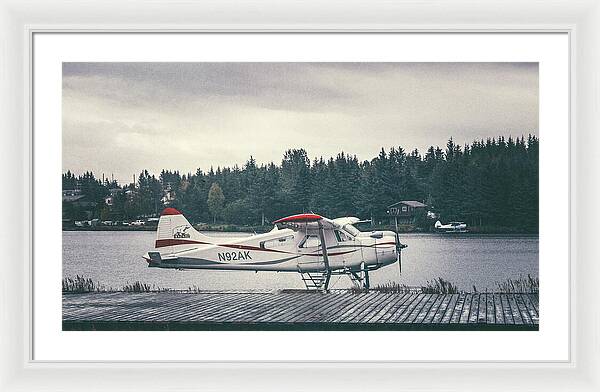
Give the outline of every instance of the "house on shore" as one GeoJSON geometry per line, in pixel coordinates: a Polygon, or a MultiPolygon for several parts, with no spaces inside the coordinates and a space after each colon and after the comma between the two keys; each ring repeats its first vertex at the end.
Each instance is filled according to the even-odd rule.
{"type": "Polygon", "coordinates": [[[109,189],[109,195],[108,195],[104,198],[105,202],[106,205],[110,207],[114,205],[115,199],[118,195],[123,194],[123,190],[119,188],[113,188],[109,189]]]}
{"type": "Polygon", "coordinates": [[[399,224],[414,224],[416,217],[420,214],[427,214],[427,205],[421,202],[412,200],[403,200],[405,201],[400,201],[391,205],[387,209],[387,213],[391,218],[396,218],[399,224]]]}
{"type": "Polygon", "coordinates": [[[96,209],[97,202],[93,200],[90,200],[88,196],[83,194],[79,189],[62,190],[62,212],[63,218],[80,219],[90,220],[94,217],[94,213],[96,209]]]}

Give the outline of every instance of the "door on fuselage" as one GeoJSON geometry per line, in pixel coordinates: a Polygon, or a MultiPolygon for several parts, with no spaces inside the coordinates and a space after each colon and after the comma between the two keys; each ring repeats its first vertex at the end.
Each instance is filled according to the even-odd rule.
{"type": "Polygon", "coordinates": [[[355,238],[350,235],[343,230],[336,230],[333,231],[337,241],[337,246],[334,252],[339,254],[338,261],[342,264],[338,267],[354,268],[355,266],[359,266],[362,260],[362,250],[357,245],[355,238]]]}
{"type": "MultiPolygon", "coordinates": [[[[318,230],[308,230],[303,237],[298,243],[298,252],[303,255],[299,260],[299,269],[302,271],[324,271],[326,268],[320,236],[318,230]]],[[[329,266],[333,269],[338,268],[343,264],[340,258],[334,255],[337,253],[337,240],[332,230],[324,230],[323,235],[324,235],[325,243],[328,253],[329,266]]]]}
{"type": "Polygon", "coordinates": [[[302,239],[298,243],[298,252],[302,255],[299,259],[298,266],[301,271],[320,271],[325,270],[325,266],[324,259],[322,255],[321,242],[318,232],[307,231],[302,239]]]}

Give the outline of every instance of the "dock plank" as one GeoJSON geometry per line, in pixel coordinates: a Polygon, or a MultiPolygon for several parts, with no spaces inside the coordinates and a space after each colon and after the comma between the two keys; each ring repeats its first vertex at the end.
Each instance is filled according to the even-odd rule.
{"type": "Polygon", "coordinates": [[[385,312],[377,318],[374,322],[379,323],[384,323],[391,319],[404,304],[409,302],[416,297],[416,293],[407,293],[400,296],[399,294],[397,299],[393,302],[385,312]]]}
{"type": "Polygon", "coordinates": [[[394,318],[394,322],[403,323],[406,321],[413,311],[413,310],[419,306],[421,302],[426,301],[426,295],[417,295],[417,297],[400,313],[394,318]]]}
{"type": "Polygon", "coordinates": [[[513,294],[511,294],[507,295],[511,313],[515,324],[522,324],[524,323],[518,307],[515,298],[513,294]]]}
{"type": "MultiPolygon", "coordinates": [[[[449,300],[448,304],[445,309],[441,319],[440,320],[441,323],[446,324],[451,322],[456,304],[460,296],[459,294],[451,294],[453,295],[449,295],[449,300]]],[[[435,317],[434,320],[435,322],[435,317]]]]}
{"type": "Polygon", "coordinates": [[[500,294],[493,294],[494,303],[495,315],[495,320],[497,324],[505,324],[504,312],[500,294]]]}
{"type": "Polygon", "coordinates": [[[436,298],[438,294],[428,294],[421,302],[421,304],[414,309],[411,315],[407,318],[406,322],[415,323],[420,323],[424,319],[426,315],[436,298]]]}
{"type": "Polygon", "coordinates": [[[537,310],[533,304],[529,295],[523,295],[522,298],[528,310],[532,320],[532,323],[537,324],[539,323],[539,315],[537,311],[537,310]]]}
{"type": "Polygon", "coordinates": [[[471,304],[468,317],[468,322],[471,323],[476,323],[478,322],[479,310],[479,304],[480,294],[475,293],[471,295],[471,304]]]}
{"type": "Polygon", "coordinates": [[[477,321],[479,323],[487,323],[488,321],[487,313],[488,309],[487,297],[487,293],[482,293],[480,294],[479,303],[479,311],[477,321]]]}
{"type": "Polygon", "coordinates": [[[396,295],[388,293],[381,293],[379,298],[377,299],[377,303],[371,308],[369,312],[365,312],[361,317],[356,319],[355,322],[368,322],[375,317],[381,313],[382,309],[387,309],[396,297],[396,295]]]}
{"type": "Polygon", "coordinates": [[[369,305],[371,301],[378,293],[374,292],[369,292],[362,296],[358,295],[358,300],[350,307],[337,318],[334,322],[347,322],[353,319],[360,314],[364,309],[364,307],[369,305]]]}
{"type": "Polygon", "coordinates": [[[460,322],[467,295],[464,293],[460,293],[456,301],[454,306],[453,311],[451,318],[449,322],[453,324],[459,323],[460,322]]]}
{"type": "Polygon", "coordinates": [[[438,310],[447,296],[447,295],[442,294],[438,294],[425,317],[421,320],[421,322],[427,324],[432,323],[434,318],[437,314],[438,310]]]}
{"type": "Polygon", "coordinates": [[[490,293],[486,293],[486,322],[489,324],[494,324],[496,321],[495,317],[496,317],[495,307],[494,302],[494,295],[490,293]]]}
{"type": "Polygon", "coordinates": [[[472,294],[466,294],[464,300],[462,309],[459,320],[460,324],[469,322],[469,316],[471,312],[472,294]]]}
{"type": "Polygon", "coordinates": [[[302,308],[302,311],[297,312],[297,316],[287,319],[286,318],[286,322],[294,323],[295,322],[308,322],[313,315],[315,315],[315,309],[320,309],[320,312],[325,315],[328,315],[330,311],[336,307],[338,302],[333,302],[328,306],[326,305],[329,299],[329,296],[322,294],[317,294],[315,297],[314,295],[312,299],[309,303],[309,306],[302,308]]]}
{"type": "Polygon", "coordinates": [[[532,319],[530,314],[522,298],[522,296],[514,295],[517,306],[524,324],[532,324],[532,319]]]}

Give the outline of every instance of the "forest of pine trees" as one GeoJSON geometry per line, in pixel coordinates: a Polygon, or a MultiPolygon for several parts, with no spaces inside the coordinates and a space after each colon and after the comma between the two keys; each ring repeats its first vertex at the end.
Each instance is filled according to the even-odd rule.
{"type": "MultiPolygon", "coordinates": [[[[217,222],[244,225],[259,225],[287,215],[310,211],[329,217],[354,216],[386,222],[387,206],[401,200],[415,200],[424,202],[439,215],[442,221],[461,220],[471,225],[515,232],[538,232],[538,138],[531,136],[513,139],[501,137],[479,141],[461,147],[449,139],[445,149],[430,147],[423,156],[416,150],[408,152],[400,147],[383,150],[371,160],[361,162],[354,156],[341,151],[336,157],[310,159],[305,149],[292,149],[285,152],[279,165],[273,163],[258,165],[252,157],[241,167],[220,168],[181,175],[178,171],[162,171],[158,178],[144,170],[138,177],[136,183],[122,186],[114,182],[97,180],[91,172],[76,177],[70,172],[63,174],[63,190],[79,188],[85,197],[98,203],[93,215],[101,219],[133,219],[140,216],[155,216],[164,208],[161,200],[168,185],[174,193],[175,199],[170,205],[182,211],[193,222],[217,222]],[[111,207],[104,205],[104,197],[115,187],[130,191],[117,193],[111,207]]],[[[63,202],[63,219],[78,219],[81,212],[63,202]]]]}

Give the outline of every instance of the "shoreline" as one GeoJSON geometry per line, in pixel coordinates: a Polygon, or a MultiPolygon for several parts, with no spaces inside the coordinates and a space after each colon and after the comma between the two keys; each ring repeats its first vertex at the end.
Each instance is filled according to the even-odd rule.
{"type": "MultiPolygon", "coordinates": [[[[449,233],[420,230],[399,230],[398,234],[433,234],[451,237],[459,236],[482,235],[507,235],[530,236],[539,236],[539,232],[518,231],[509,229],[497,230],[489,230],[477,228],[473,228],[468,233],[449,233]]],[[[253,227],[229,225],[193,225],[199,232],[208,232],[225,233],[230,232],[253,233],[260,234],[268,232],[272,230],[273,226],[261,226],[253,227]]],[[[79,231],[89,231],[93,232],[100,231],[156,231],[158,226],[141,226],[137,227],[123,226],[100,226],[96,227],[63,227],[62,232],[79,231]]],[[[394,228],[389,226],[377,226],[369,229],[372,230],[389,230],[394,231],[394,228]]]]}

